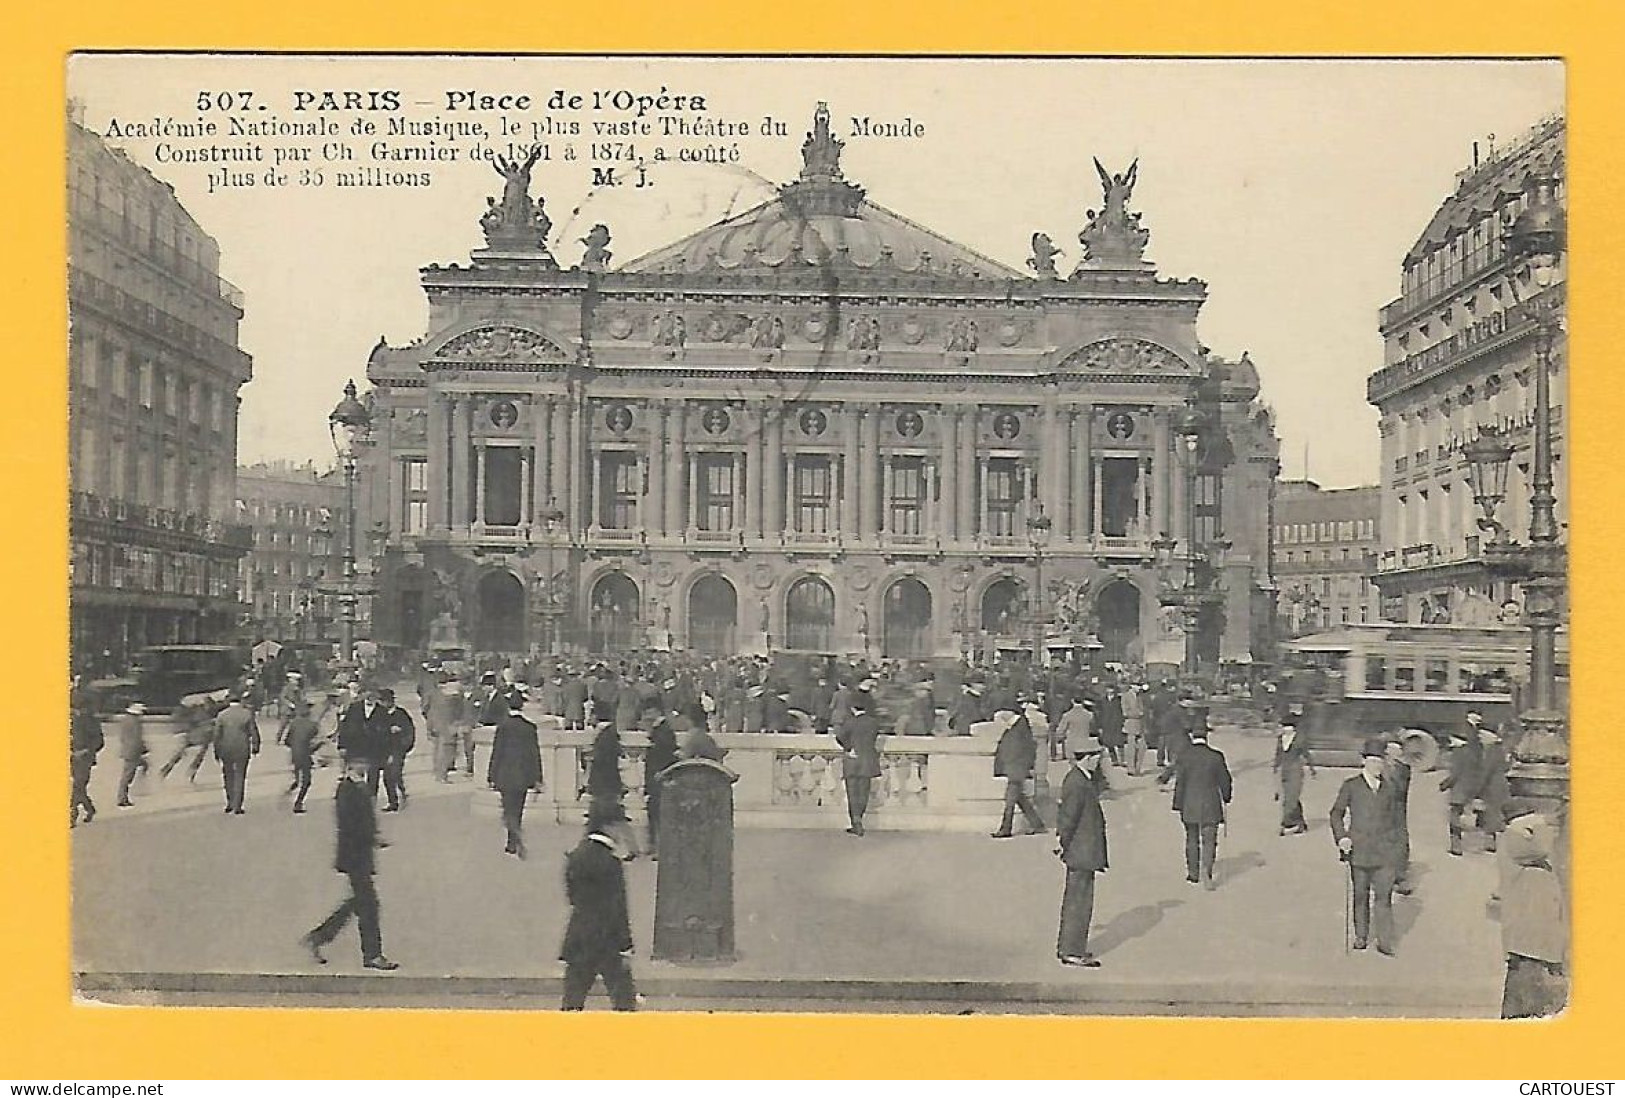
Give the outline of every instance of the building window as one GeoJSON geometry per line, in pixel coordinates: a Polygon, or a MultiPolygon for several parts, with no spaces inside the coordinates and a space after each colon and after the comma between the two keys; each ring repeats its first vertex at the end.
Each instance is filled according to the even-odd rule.
{"type": "Polygon", "coordinates": [[[795,507],[795,530],[799,533],[822,534],[830,532],[831,507],[833,495],[833,468],[831,459],[827,456],[797,455],[793,465],[793,495],[795,507]]]}
{"type": "MultiPolygon", "coordinates": [[[[427,461],[423,459],[408,459],[403,462],[403,475],[404,495],[401,529],[406,535],[420,535],[427,531],[427,461]]],[[[308,514],[305,521],[308,526],[308,514]]]]}
{"type": "Polygon", "coordinates": [[[173,371],[164,371],[162,378],[162,411],[171,415],[178,415],[180,411],[180,404],[178,394],[178,379],[173,371]]]}
{"type": "Polygon", "coordinates": [[[1386,661],[1383,657],[1368,656],[1365,661],[1365,667],[1364,674],[1366,691],[1384,691],[1386,687],[1386,661]]]}
{"type": "Polygon", "coordinates": [[[154,368],[152,363],[148,361],[141,361],[138,365],[138,398],[140,406],[149,409],[153,407],[154,399],[154,368]]]}
{"type": "MultiPolygon", "coordinates": [[[[987,525],[985,533],[994,537],[1014,537],[1017,532],[1017,515],[1023,498],[1023,479],[1021,466],[1017,459],[995,458],[988,461],[986,468],[986,482],[984,490],[987,525]]],[[[1109,517],[1106,524],[1108,534],[1114,533],[1109,517]]]]}
{"type": "Polygon", "coordinates": [[[639,482],[637,454],[628,452],[607,452],[601,454],[600,483],[602,487],[602,498],[599,510],[599,525],[606,529],[632,529],[636,525],[639,482]]]}
{"type": "Polygon", "coordinates": [[[925,459],[921,457],[904,456],[894,458],[888,469],[887,497],[889,502],[887,529],[893,533],[903,535],[921,535],[926,499],[925,459]]]}
{"type": "Polygon", "coordinates": [[[703,454],[696,457],[697,513],[698,529],[705,531],[728,531],[734,529],[736,522],[734,513],[736,460],[733,454],[703,454]]]}
{"type": "Polygon", "coordinates": [[[1214,473],[1202,473],[1195,478],[1195,497],[1193,509],[1195,520],[1194,540],[1196,545],[1209,545],[1219,540],[1222,534],[1221,485],[1219,474],[1214,473]]]}

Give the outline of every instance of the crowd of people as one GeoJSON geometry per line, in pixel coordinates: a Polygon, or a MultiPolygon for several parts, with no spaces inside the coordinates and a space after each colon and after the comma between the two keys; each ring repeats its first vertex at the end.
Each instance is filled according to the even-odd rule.
{"type": "MultiPolygon", "coordinates": [[[[1017,814],[1030,835],[1049,831],[1035,795],[1041,755],[1070,764],[1060,787],[1055,848],[1066,869],[1056,956],[1065,966],[1100,967],[1088,946],[1097,874],[1108,869],[1106,831],[1112,766],[1127,775],[1154,774],[1183,826],[1186,881],[1215,889],[1218,842],[1234,787],[1224,754],[1208,743],[1209,710],[1166,680],[1152,682],[1130,670],[1066,667],[1037,671],[1024,664],[959,669],[959,675],[924,675],[902,664],[832,659],[783,664],[756,657],[713,659],[660,653],[609,661],[478,661],[465,667],[424,661],[417,674],[418,713],[406,712],[389,686],[354,679],[313,697],[298,670],[250,669],[221,704],[185,706],[176,714],[173,752],[159,772],[165,779],[191,755],[189,779],[211,754],[220,764],[226,814],[242,815],[247,769],[262,750],[262,720],[289,751],[291,812],[303,814],[315,767],[342,759],[337,795],[338,853],[334,867],[351,881],[351,896],[303,941],[316,960],[351,917],[359,919],[364,965],[393,970],[382,949],[372,851],[379,841],[373,806],[382,788],[385,812],[403,811],[409,801],[404,766],[423,723],[435,782],[482,779],[501,799],[506,853],[524,860],[524,803],[544,782],[537,729],[526,710],[554,716],[568,729],[592,732],[585,779],[587,833],[566,864],[567,894],[574,910],[562,955],[569,967],[564,1005],[578,1010],[594,980],[602,977],[618,1010],[633,1005],[621,861],[641,853],[624,801],[622,732],[646,732],[644,791],[650,856],[660,853],[660,773],[682,758],[724,758],[716,734],[827,733],[841,749],[849,834],[864,837],[872,782],[880,776],[881,736],[968,736],[991,721],[999,731],[991,769],[1005,784],[1003,812],[992,837],[1014,839],[1017,814]],[[478,769],[480,745],[489,743],[483,775],[478,769]]],[[[1447,795],[1449,855],[1464,856],[1467,838],[1479,833],[1488,852],[1503,844],[1499,899],[1507,949],[1507,1016],[1549,1014],[1563,1002],[1566,952],[1561,890],[1552,867],[1552,827],[1533,804],[1510,797],[1507,748],[1478,712],[1469,712],[1444,761],[1439,788],[1447,795]]],[[[1412,894],[1409,805],[1413,770],[1403,741],[1387,735],[1362,744],[1360,772],[1342,782],[1328,818],[1338,857],[1348,865],[1347,948],[1395,955],[1393,897],[1412,894]]],[[[1281,713],[1273,756],[1279,837],[1309,832],[1302,793],[1316,766],[1307,736],[1291,711],[1281,713]]],[[[87,705],[76,704],[71,733],[71,824],[93,819],[89,774],[104,743],[101,723],[87,705]]],[[[110,723],[120,762],[119,805],[129,805],[133,779],[149,766],[143,706],[134,701],[110,723]]]]}

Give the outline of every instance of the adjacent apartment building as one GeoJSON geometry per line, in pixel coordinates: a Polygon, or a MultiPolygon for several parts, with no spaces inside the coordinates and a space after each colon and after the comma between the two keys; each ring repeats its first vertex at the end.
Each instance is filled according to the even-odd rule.
{"type": "Polygon", "coordinates": [[[251,378],[251,358],[237,346],[242,294],[219,276],[219,247],[180,204],[171,188],[70,117],[68,124],[69,402],[72,657],[75,667],[94,674],[122,669],[135,650],[151,644],[224,641],[239,627],[238,571],[249,533],[234,520],[238,389],[251,378]]]}
{"type": "MultiPolygon", "coordinates": [[[[1485,424],[1502,428],[1516,449],[1500,519],[1517,538],[1528,529],[1537,332],[1527,309],[1538,287],[1507,262],[1503,239],[1506,227],[1526,205],[1530,180],[1543,175],[1557,178],[1559,200],[1564,198],[1565,119],[1557,117],[1542,122],[1508,146],[1493,150],[1460,173],[1455,190],[1436,211],[1404,259],[1401,296],[1380,310],[1385,365],[1368,378],[1368,400],[1379,409],[1381,437],[1381,544],[1375,578],[1385,619],[1417,623],[1487,624],[1516,608],[1516,592],[1487,572],[1480,559],[1480,531],[1463,448],[1485,424]]],[[[1558,520],[1565,520],[1564,457],[1567,436],[1566,353],[1561,338],[1553,353],[1552,440],[1558,475],[1558,520]]],[[[1560,268],[1557,282],[1543,293],[1563,296],[1565,270],[1560,268]]]]}
{"type": "Polygon", "coordinates": [[[343,478],[330,470],[318,470],[314,465],[279,462],[240,467],[236,475],[239,518],[251,526],[253,548],[243,563],[241,586],[251,617],[251,630],[256,637],[285,642],[314,642],[337,637],[334,590],[341,574],[340,555],[345,526],[343,478]]]}
{"type": "Polygon", "coordinates": [[[1282,637],[1297,637],[1342,626],[1379,620],[1379,607],[1372,577],[1380,548],[1381,489],[1373,486],[1325,490],[1312,480],[1289,480],[1278,483],[1274,511],[1274,570],[1278,591],[1277,607],[1282,637]]]}

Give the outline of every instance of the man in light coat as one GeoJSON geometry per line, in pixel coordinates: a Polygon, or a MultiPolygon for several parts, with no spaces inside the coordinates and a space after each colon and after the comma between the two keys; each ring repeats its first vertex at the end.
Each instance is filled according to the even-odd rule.
{"type": "Polygon", "coordinates": [[[130,703],[123,712],[113,721],[115,734],[118,741],[122,768],[117,793],[117,806],[123,808],[132,807],[134,803],[130,799],[130,787],[137,773],[146,767],[148,750],[144,735],[144,717],[147,709],[144,703],[137,701],[130,703]]]}

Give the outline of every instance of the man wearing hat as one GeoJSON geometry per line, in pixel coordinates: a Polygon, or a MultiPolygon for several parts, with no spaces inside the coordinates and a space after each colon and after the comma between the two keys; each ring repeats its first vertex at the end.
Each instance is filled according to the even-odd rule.
{"type": "Polygon", "coordinates": [[[117,793],[117,806],[122,808],[134,806],[130,799],[130,787],[137,773],[145,766],[148,749],[144,737],[145,704],[139,701],[131,701],[124,712],[114,719],[114,730],[119,746],[122,767],[117,793]]]}
{"type": "Polygon", "coordinates": [[[305,812],[304,802],[311,784],[316,742],[319,736],[317,721],[310,716],[310,704],[303,700],[297,703],[294,715],[286,724],[285,741],[290,753],[290,759],[293,777],[286,793],[297,793],[292,808],[293,814],[301,814],[305,812]]]}
{"type": "Polygon", "coordinates": [[[1502,1010],[1502,1018],[1547,1017],[1561,1012],[1567,1001],[1566,963],[1568,948],[1567,904],[1553,861],[1557,841],[1556,828],[1533,800],[1510,799],[1505,806],[1506,825],[1498,855],[1500,879],[1500,921],[1506,964],[1502,1010]]]}
{"type": "Polygon", "coordinates": [[[233,694],[229,699],[227,707],[216,719],[215,756],[222,768],[225,799],[225,812],[229,814],[243,814],[245,810],[243,804],[247,770],[251,758],[258,753],[260,746],[260,735],[255,714],[245,704],[240,694],[233,694]]]}
{"type": "Polygon", "coordinates": [[[865,705],[861,699],[865,691],[859,688],[860,700],[854,705],[851,716],[836,739],[844,751],[842,772],[849,817],[848,834],[861,837],[865,834],[864,823],[873,779],[881,774],[878,746],[880,727],[872,705],[865,705]]]}
{"type": "Polygon", "coordinates": [[[950,736],[971,736],[971,726],[981,720],[981,690],[973,683],[968,682],[961,685],[961,692],[950,707],[947,724],[950,736]]]}
{"type": "Polygon", "coordinates": [[[469,723],[466,706],[467,699],[456,679],[446,674],[426,698],[425,719],[434,750],[433,771],[437,783],[449,783],[449,774],[456,768],[457,750],[460,736],[469,723]]]}
{"type": "Polygon", "coordinates": [[[395,970],[400,966],[386,957],[382,950],[379,900],[374,881],[376,848],[383,845],[378,838],[373,797],[366,789],[368,763],[360,758],[348,758],[335,795],[337,846],[334,869],[349,879],[352,894],[316,928],[302,937],[301,942],[317,964],[328,963],[320,949],[336,938],[353,916],[358,922],[364,968],[385,971],[395,970]]]}
{"type": "Polygon", "coordinates": [[[1462,856],[1462,836],[1464,826],[1470,826],[1471,817],[1467,809],[1471,796],[1470,784],[1478,766],[1477,754],[1480,748],[1476,738],[1471,741],[1462,735],[1453,733],[1449,737],[1449,753],[1447,759],[1447,775],[1440,781],[1439,790],[1447,792],[1447,806],[1449,837],[1449,853],[1454,856],[1462,856]]]}
{"type": "Polygon", "coordinates": [[[1301,834],[1307,832],[1308,826],[1304,817],[1301,799],[1305,775],[1313,776],[1315,771],[1308,749],[1307,739],[1298,726],[1299,718],[1289,712],[1281,717],[1282,728],[1275,746],[1273,768],[1277,776],[1278,786],[1276,796],[1280,806],[1279,837],[1288,833],[1301,834]]]}
{"type": "Polygon", "coordinates": [[[776,684],[765,690],[763,697],[763,731],[769,733],[785,733],[795,731],[794,724],[790,716],[789,693],[776,684]]]}
{"type": "Polygon", "coordinates": [[[559,955],[566,966],[561,1010],[581,1011],[596,980],[602,976],[614,1010],[635,1011],[636,992],[628,961],[634,948],[630,925],[624,871],[613,833],[622,814],[617,804],[596,803],[589,808],[586,833],[575,849],[567,856],[565,871],[566,897],[572,909],[559,955]]]}
{"type": "Polygon", "coordinates": [[[380,702],[385,714],[385,737],[382,779],[388,801],[383,811],[394,812],[403,808],[407,796],[404,780],[405,759],[415,745],[415,726],[408,712],[397,704],[393,689],[380,690],[380,702]]]}
{"type": "Polygon", "coordinates": [[[1015,718],[1002,734],[994,755],[994,776],[1006,779],[1003,814],[1000,826],[990,837],[1011,838],[1015,811],[1020,808],[1030,834],[1041,834],[1047,830],[1026,788],[1027,781],[1032,778],[1037,761],[1035,736],[1028,716],[1024,713],[1015,718]]]}
{"type": "Polygon", "coordinates": [[[1063,965],[1098,969],[1100,962],[1087,949],[1094,904],[1094,875],[1108,868],[1107,834],[1100,795],[1105,781],[1099,767],[1104,746],[1095,737],[1083,737],[1069,744],[1073,751],[1072,765],[1063,781],[1057,824],[1057,852],[1066,868],[1066,880],[1061,908],[1057,955],[1063,965]]]}
{"type": "Polygon", "coordinates": [[[1050,756],[1052,760],[1064,757],[1073,757],[1074,752],[1070,745],[1095,740],[1094,731],[1095,723],[1092,700],[1080,694],[1074,697],[1070,707],[1052,728],[1050,738],[1050,756]]]}
{"type": "Polygon", "coordinates": [[[572,671],[565,675],[561,688],[564,724],[567,730],[583,730],[585,723],[589,688],[585,675],[572,671]]]}
{"type": "Polygon", "coordinates": [[[337,746],[346,759],[354,759],[366,763],[365,778],[370,794],[376,797],[382,765],[387,752],[388,736],[388,716],[380,702],[380,693],[376,687],[368,684],[360,690],[360,700],[348,707],[340,716],[337,727],[337,746]]]}
{"type": "Polygon", "coordinates": [[[1385,743],[1385,783],[1390,798],[1399,848],[1394,889],[1396,895],[1409,896],[1413,891],[1408,879],[1410,855],[1410,842],[1408,828],[1408,802],[1413,770],[1406,761],[1403,741],[1396,736],[1388,736],[1385,743]]]}
{"type": "Polygon", "coordinates": [[[1191,742],[1180,754],[1173,764],[1174,788],[1172,807],[1180,816],[1185,831],[1185,862],[1187,882],[1212,890],[1217,884],[1214,874],[1218,832],[1225,819],[1225,807],[1232,797],[1232,780],[1224,754],[1207,744],[1208,731],[1203,724],[1191,729],[1191,742]]]}
{"type": "Polygon", "coordinates": [[[510,693],[507,697],[508,711],[495,727],[491,754],[488,763],[487,784],[499,793],[507,839],[504,852],[525,859],[526,853],[522,831],[525,802],[530,789],[540,789],[543,777],[537,727],[522,714],[522,695],[510,693]]]}
{"type": "Polygon", "coordinates": [[[80,695],[74,699],[72,719],[70,730],[70,767],[72,782],[70,798],[70,826],[77,826],[80,810],[84,811],[84,822],[89,823],[97,812],[89,794],[88,787],[97,756],[104,746],[104,734],[93,704],[87,697],[80,695]]]}
{"type": "Polygon", "coordinates": [[[286,743],[288,725],[297,711],[297,707],[304,699],[302,677],[298,671],[289,671],[286,675],[285,682],[277,697],[278,735],[277,740],[278,746],[286,743]]]}
{"type": "Polygon", "coordinates": [[[1361,773],[1345,780],[1330,812],[1330,826],[1342,859],[1349,864],[1352,886],[1354,949],[1365,949],[1374,929],[1378,951],[1390,957],[1394,952],[1394,929],[1392,913],[1392,894],[1400,851],[1390,795],[1385,791],[1385,743],[1380,737],[1367,738],[1362,748],[1361,773]]]}
{"type": "Polygon", "coordinates": [[[1496,850],[1497,836],[1502,828],[1504,806],[1510,795],[1507,772],[1510,762],[1498,731],[1486,725],[1479,724],[1475,729],[1480,746],[1477,756],[1477,763],[1470,781],[1469,808],[1477,813],[1479,823],[1486,835],[1486,850],[1496,850]]]}

